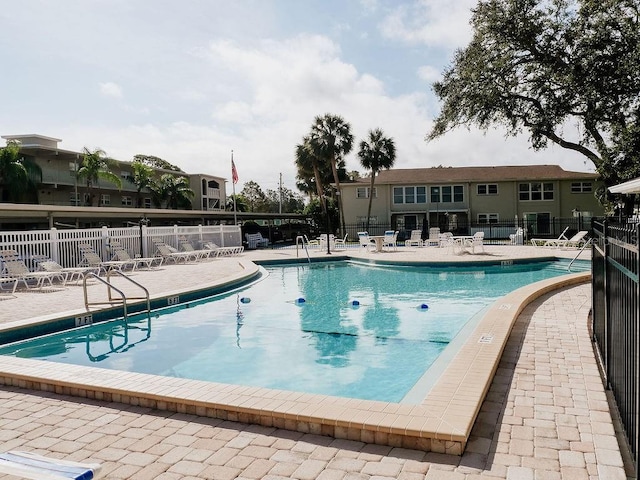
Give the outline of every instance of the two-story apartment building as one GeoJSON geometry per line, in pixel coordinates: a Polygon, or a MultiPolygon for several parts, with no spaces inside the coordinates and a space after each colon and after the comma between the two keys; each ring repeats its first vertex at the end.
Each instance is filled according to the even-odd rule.
{"type": "Polygon", "coordinates": [[[370,178],[362,178],[352,183],[340,184],[346,224],[366,224],[369,195],[373,194],[370,224],[381,224],[392,225],[394,229],[409,231],[423,226],[426,221],[429,226],[438,226],[443,230],[455,231],[461,225],[487,224],[510,221],[525,220],[534,234],[547,234],[553,218],[564,218],[579,215],[587,217],[604,215],[604,210],[594,195],[596,189],[603,185],[598,174],[566,171],[557,165],[526,165],[520,166],[466,167],[403,169],[382,170],[376,177],[374,191],[370,192],[370,178]]]}
{"type": "MultiPolygon", "coordinates": [[[[76,177],[76,171],[80,168],[83,158],[82,153],[58,148],[59,139],[35,134],[27,135],[2,135],[2,139],[19,141],[21,154],[34,160],[42,170],[42,180],[38,192],[38,203],[48,205],[86,206],[91,204],[95,206],[133,208],[153,208],[151,193],[145,189],[138,194],[136,185],[132,182],[133,174],[131,161],[114,161],[113,173],[120,176],[123,188],[119,189],[113,184],[100,179],[93,189],[94,200],[90,199],[84,182],[76,177]]],[[[224,211],[226,194],[224,178],[212,175],[179,173],[172,170],[154,169],[157,178],[166,173],[188,178],[190,187],[194,192],[192,203],[192,210],[213,211],[224,211]]]]}

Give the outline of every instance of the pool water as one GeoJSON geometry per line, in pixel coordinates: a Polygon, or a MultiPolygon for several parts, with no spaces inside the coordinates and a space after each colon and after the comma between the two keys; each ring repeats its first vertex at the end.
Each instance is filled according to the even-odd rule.
{"type": "Polygon", "coordinates": [[[267,267],[268,277],[254,285],[209,299],[154,312],[150,318],[144,315],[81,328],[1,347],[0,354],[167,376],[374,400],[400,402],[469,320],[500,297],[521,286],[566,273],[566,262],[544,262],[521,265],[482,267],[385,267],[346,262],[326,263],[267,267]]]}

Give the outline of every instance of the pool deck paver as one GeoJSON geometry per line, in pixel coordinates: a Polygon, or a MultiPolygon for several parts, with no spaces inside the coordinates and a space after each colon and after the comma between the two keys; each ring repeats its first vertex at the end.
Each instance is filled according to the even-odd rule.
{"type": "MultiPolygon", "coordinates": [[[[13,387],[0,387],[0,450],[20,449],[71,460],[101,462],[107,479],[239,479],[246,478],[285,479],[396,479],[462,480],[499,478],[508,480],[579,479],[627,479],[602,382],[596,364],[587,324],[590,305],[590,285],[582,284],[547,293],[530,304],[519,314],[462,456],[405,449],[165,411],[13,387]]],[[[0,302],[0,322],[29,321],[33,307],[40,315],[69,310],[79,297],[82,306],[82,288],[70,287],[61,293],[18,293],[18,297],[0,302]]],[[[155,292],[189,286],[236,273],[239,264],[237,259],[228,262],[168,267],[162,270],[139,273],[136,279],[152,278],[155,292]]],[[[448,255],[435,248],[408,250],[359,256],[378,259],[465,261],[461,256],[448,255]]],[[[535,254],[572,256],[576,253],[523,247],[487,247],[490,257],[520,258],[535,254]]],[[[260,257],[285,258],[292,252],[263,250],[244,254],[239,261],[260,257]]]]}

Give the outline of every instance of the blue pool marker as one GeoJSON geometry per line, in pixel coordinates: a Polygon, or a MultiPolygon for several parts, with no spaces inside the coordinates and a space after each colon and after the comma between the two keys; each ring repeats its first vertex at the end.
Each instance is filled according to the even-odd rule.
{"type": "Polygon", "coordinates": [[[241,299],[240,297],[240,302],[244,304],[247,304],[251,302],[251,299],[248,297],[242,297],[241,299]]]}
{"type": "Polygon", "coordinates": [[[351,303],[351,304],[353,307],[357,307],[360,306],[360,302],[357,300],[353,300],[351,303]]]}
{"type": "Polygon", "coordinates": [[[430,307],[427,304],[423,303],[418,307],[419,310],[423,310],[423,311],[428,309],[430,307]]]}
{"type": "Polygon", "coordinates": [[[295,300],[297,301],[294,301],[298,304],[302,304],[306,302],[307,301],[303,298],[301,297],[295,300]]]}

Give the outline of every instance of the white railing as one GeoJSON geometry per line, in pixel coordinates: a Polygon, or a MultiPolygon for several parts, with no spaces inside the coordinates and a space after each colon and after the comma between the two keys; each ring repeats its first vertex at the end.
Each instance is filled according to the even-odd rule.
{"type": "Polygon", "coordinates": [[[129,227],[58,230],[58,229],[26,231],[0,232],[0,251],[9,249],[17,251],[20,257],[25,260],[32,269],[36,269],[38,261],[45,259],[52,259],[65,267],[77,266],[83,258],[77,246],[82,243],[90,244],[103,260],[110,260],[112,256],[110,245],[112,241],[116,241],[129,252],[130,256],[140,255],[144,257],[155,255],[154,240],[160,240],[180,250],[180,240],[185,239],[191,242],[197,248],[207,241],[222,246],[242,246],[241,228],[235,225],[187,226],[177,226],[149,227],[143,224],[129,227]]]}

